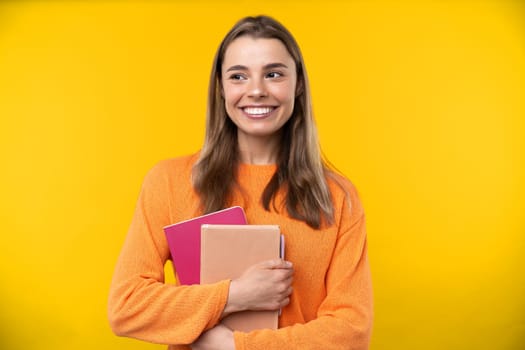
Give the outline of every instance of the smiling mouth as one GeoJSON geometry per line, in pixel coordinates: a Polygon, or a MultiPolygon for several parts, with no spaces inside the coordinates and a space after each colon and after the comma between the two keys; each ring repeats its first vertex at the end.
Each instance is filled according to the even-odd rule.
{"type": "Polygon", "coordinates": [[[241,109],[247,114],[251,116],[261,116],[266,115],[272,112],[275,108],[276,107],[245,107],[241,109]]]}

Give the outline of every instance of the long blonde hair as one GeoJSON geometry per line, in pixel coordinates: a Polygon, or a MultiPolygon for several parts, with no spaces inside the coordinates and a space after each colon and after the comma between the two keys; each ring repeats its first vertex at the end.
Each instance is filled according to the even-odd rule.
{"type": "Polygon", "coordinates": [[[206,132],[204,143],[199,159],[193,168],[193,185],[200,198],[202,209],[206,213],[222,209],[228,205],[235,182],[238,159],[237,128],[226,113],[224,99],[221,93],[221,69],[226,50],[232,41],[242,36],[257,38],[278,39],[283,43],[295,62],[297,73],[297,91],[292,116],[282,128],[282,135],[277,164],[277,171],[267,185],[262,195],[261,202],[266,210],[277,210],[275,203],[276,194],[281,189],[285,191],[285,203],[288,214],[292,217],[303,221],[313,228],[320,228],[323,223],[332,224],[334,211],[326,176],[330,171],[321,154],[312,111],[310,89],[302,55],[296,41],[288,30],[273,18],[267,16],[245,17],[237,22],[224,38],[215,55],[209,84],[206,132]]]}

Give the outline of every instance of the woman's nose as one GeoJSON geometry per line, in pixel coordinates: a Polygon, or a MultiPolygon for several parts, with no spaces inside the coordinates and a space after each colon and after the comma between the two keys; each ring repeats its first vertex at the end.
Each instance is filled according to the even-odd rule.
{"type": "Polygon", "coordinates": [[[261,79],[252,79],[249,85],[248,90],[248,95],[251,97],[257,97],[255,98],[267,96],[267,92],[265,84],[263,80],[261,79]]]}

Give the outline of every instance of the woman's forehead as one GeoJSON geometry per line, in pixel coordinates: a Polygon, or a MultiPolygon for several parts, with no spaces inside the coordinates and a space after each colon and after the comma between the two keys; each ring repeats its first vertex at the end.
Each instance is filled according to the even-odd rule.
{"type": "Polygon", "coordinates": [[[234,65],[253,66],[262,66],[275,63],[281,63],[289,67],[296,65],[292,57],[283,43],[279,39],[269,38],[254,38],[250,36],[242,36],[232,41],[226,49],[223,61],[223,69],[234,65]]]}

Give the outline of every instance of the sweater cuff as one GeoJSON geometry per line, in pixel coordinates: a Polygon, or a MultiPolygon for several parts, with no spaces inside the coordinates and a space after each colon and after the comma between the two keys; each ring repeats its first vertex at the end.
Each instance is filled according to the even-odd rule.
{"type": "Polygon", "coordinates": [[[234,331],[233,335],[234,337],[235,350],[241,350],[246,348],[245,343],[246,333],[241,332],[237,331],[234,331]]]}
{"type": "Polygon", "coordinates": [[[219,323],[221,319],[221,316],[226,305],[229,293],[229,289],[231,281],[229,280],[224,280],[216,283],[216,287],[218,290],[217,302],[215,304],[213,316],[210,320],[207,329],[211,329],[219,323]]]}

